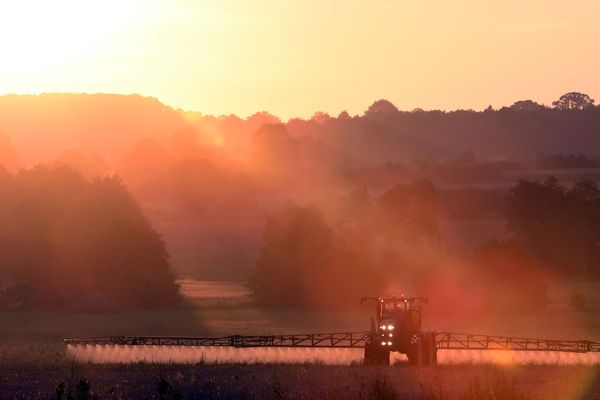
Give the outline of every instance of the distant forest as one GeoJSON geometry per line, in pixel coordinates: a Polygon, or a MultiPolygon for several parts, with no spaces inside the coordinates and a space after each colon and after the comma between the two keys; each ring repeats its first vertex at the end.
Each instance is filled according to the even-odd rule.
{"type": "Polygon", "coordinates": [[[256,213],[264,202],[260,195],[270,191],[268,197],[304,197],[307,193],[345,191],[358,187],[381,190],[396,183],[427,179],[442,187],[481,186],[511,186],[518,177],[540,178],[539,170],[560,170],[561,178],[571,183],[580,178],[597,180],[600,159],[600,109],[588,95],[568,92],[548,107],[526,99],[496,110],[489,108],[481,112],[469,110],[443,111],[400,111],[387,100],[376,101],[359,117],[343,112],[336,117],[318,111],[310,120],[294,119],[284,122],[264,111],[243,119],[233,115],[216,117],[172,109],[151,98],[136,96],[51,94],[36,96],[0,96],[0,162],[10,171],[40,163],[51,163],[72,166],[86,177],[117,173],[141,201],[175,204],[197,213],[225,211],[228,215],[239,208],[256,213]]]}
{"type": "MultiPolygon", "coordinates": [[[[134,229],[156,258],[147,262],[161,279],[144,283],[142,267],[132,246],[107,261],[116,272],[133,274],[140,285],[135,298],[127,298],[126,289],[110,283],[96,294],[117,293],[118,302],[139,308],[178,303],[175,275],[249,280],[257,301],[263,304],[282,303],[304,306],[322,306],[304,283],[320,279],[325,291],[341,273],[349,279],[346,286],[330,293],[329,305],[347,297],[383,289],[392,281],[409,276],[411,287],[426,291],[442,283],[427,278],[440,275],[440,265],[460,281],[472,276],[464,271],[483,271],[480,278],[496,288],[511,286],[518,292],[532,294],[531,304],[544,304],[543,281],[534,287],[503,281],[506,276],[544,273],[562,277],[598,277],[598,183],[600,179],[600,109],[588,95],[571,91],[548,106],[527,99],[499,109],[442,111],[400,111],[388,100],[377,100],[360,115],[316,113],[309,119],[282,120],[264,111],[243,119],[236,116],[211,116],[171,108],[152,98],[104,94],[0,95],[0,159],[4,225],[0,246],[5,255],[0,286],[6,301],[64,306],[79,302],[92,288],[70,286],[69,279],[56,278],[53,291],[40,292],[35,288],[44,273],[60,274],[66,264],[55,258],[50,266],[32,258],[28,250],[14,251],[10,241],[17,237],[10,224],[26,225],[24,245],[39,243],[53,255],[66,251],[68,261],[89,260],[82,281],[102,275],[102,263],[84,251],[100,254],[126,229],[134,229]],[[83,209],[70,209],[82,201],[100,202],[99,198],[121,199],[103,213],[117,225],[104,227],[106,234],[97,246],[78,241],[86,249],[56,249],[55,234],[65,229],[64,218],[83,209]],[[44,205],[48,194],[62,196],[60,214],[44,205]],[[159,302],[145,289],[155,284],[166,296],[159,302]],[[16,272],[20,267],[36,272],[25,280],[16,272]],[[302,279],[290,279],[297,267],[306,273],[302,279]],[[292,300],[284,297],[291,292],[303,294],[292,300]],[[506,263],[519,270],[507,275],[506,263]],[[52,232],[51,236],[35,237],[37,232],[52,232]],[[305,232],[314,232],[315,237],[304,240],[305,232]],[[291,260],[286,257],[296,252],[302,255],[291,260]],[[40,221],[28,219],[38,214],[44,217],[40,221]],[[49,192],[38,190],[43,183],[49,192]]],[[[68,229],[82,229],[75,222],[97,217],[89,206],[89,214],[79,216],[68,229]]]]}
{"type": "Polygon", "coordinates": [[[427,181],[419,181],[406,185],[398,184],[384,192],[379,198],[371,198],[366,191],[357,191],[346,197],[338,221],[329,224],[321,210],[313,206],[291,207],[268,219],[263,235],[263,243],[250,284],[258,302],[264,305],[281,306],[343,307],[350,298],[358,298],[365,293],[384,293],[398,277],[404,287],[435,298],[443,297],[450,288],[461,287],[461,294],[451,292],[467,303],[477,299],[476,304],[485,309],[521,311],[543,308],[547,300],[546,284],[549,280],[600,279],[600,187],[591,181],[579,181],[570,188],[563,187],[554,177],[542,182],[520,181],[510,189],[506,200],[506,239],[483,241],[470,252],[456,256],[442,250],[443,236],[439,229],[440,213],[443,201],[437,188],[427,181]]]}

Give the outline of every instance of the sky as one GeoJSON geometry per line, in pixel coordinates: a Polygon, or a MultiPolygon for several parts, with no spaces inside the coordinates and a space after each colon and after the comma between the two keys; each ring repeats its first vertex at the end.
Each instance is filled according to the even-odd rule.
{"type": "Polygon", "coordinates": [[[581,91],[600,101],[600,1],[594,0],[489,0],[344,0],[102,0],[0,0],[0,93],[80,92],[135,93],[155,97],[172,107],[216,115],[233,113],[243,117],[265,109],[283,118],[311,116],[317,110],[336,115],[343,110],[360,115],[375,99],[386,98],[405,111],[416,108],[444,110],[508,106],[517,100],[530,99],[549,104],[567,91],[581,91]]]}

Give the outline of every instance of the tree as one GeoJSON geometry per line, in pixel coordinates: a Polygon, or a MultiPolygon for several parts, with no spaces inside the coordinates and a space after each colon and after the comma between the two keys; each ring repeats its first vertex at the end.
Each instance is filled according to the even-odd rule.
{"type": "Polygon", "coordinates": [[[246,132],[251,133],[255,132],[259,129],[264,125],[276,125],[281,123],[280,119],[272,115],[266,111],[261,111],[263,112],[258,112],[246,118],[245,122],[246,128],[246,132]]]}
{"type": "Polygon", "coordinates": [[[333,244],[333,232],[324,220],[319,210],[313,207],[290,207],[267,221],[263,235],[263,245],[252,276],[249,282],[250,287],[258,304],[267,305],[292,306],[305,306],[313,303],[311,297],[315,282],[327,267],[333,244]]]}
{"type": "Polygon", "coordinates": [[[298,150],[296,141],[288,134],[286,127],[282,124],[265,124],[258,129],[252,137],[252,157],[255,168],[266,177],[279,178],[286,176],[291,172],[289,167],[297,167],[298,157],[298,150]]]}
{"type": "Polygon", "coordinates": [[[85,297],[89,294],[100,294],[118,305],[146,308],[174,305],[179,299],[177,286],[170,268],[169,257],[165,244],[160,234],[156,232],[118,177],[114,176],[97,179],[71,203],[55,226],[51,243],[55,257],[56,265],[51,282],[69,303],[85,297]]]}
{"type": "Polygon", "coordinates": [[[137,203],[117,177],[103,178],[90,183],[70,168],[39,166],[29,170],[23,170],[14,178],[0,180],[0,185],[3,195],[0,199],[0,272],[0,305],[11,307],[50,308],[71,307],[91,296],[104,299],[114,307],[122,308],[155,307],[173,305],[179,301],[178,287],[170,270],[169,257],[164,242],[141,211],[137,203]]]}
{"type": "Polygon", "coordinates": [[[426,180],[420,180],[408,185],[398,184],[384,193],[379,200],[379,215],[384,225],[388,227],[388,231],[393,237],[398,235],[410,242],[422,242],[433,244],[438,236],[438,229],[437,222],[439,211],[439,196],[435,187],[432,183],[426,180]]]}
{"type": "Polygon", "coordinates": [[[320,111],[316,112],[315,112],[311,118],[311,121],[321,124],[326,122],[332,119],[332,118],[328,113],[320,111]]]}
{"type": "Polygon", "coordinates": [[[546,109],[546,107],[538,103],[531,100],[519,100],[521,101],[517,101],[510,106],[510,109],[515,111],[524,112],[533,112],[540,111],[546,109]]]}
{"type": "Polygon", "coordinates": [[[558,100],[553,102],[552,104],[555,109],[562,110],[589,110],[594,108],[594,99],[591,99],[589,95],[577,92],[570,92],[561,96],[558,100]]]}
{"type": "Polygon", "coordinates": [[[348,231],[334,231],[325,221],[320,211],[312,206],[299,207],[295,206],[286,209],[269,219],[264,230],[262,248],[249,282],[257,304],[280,307],[284,306],[322,308],[346,308],[354,304],[353,300],[368,293],[378,293],[382,280],[375,266],[374,257],[370,247],[360,235],[355,235],[348,231]]]}
{"type": "Polygon", "coordinates": [[[390,115],[393,115],[399,112],[399,111],[395,105],[389,101],[384,99],[381,99],[376,101],[372,104],[369,107],[365,112],[365,116],[367,117],[380,118],[384,118],[390,115]]]}
{"type": "Polygon", "coordinates": [[[551,177],[542,183],[525,180],[520,180],[510,191],[508,202],[508,229],[515,235],[518,242],[544,259],[552,258],[556,255],[550,253],[558,251],[554,244],[560,239],[556,237],[563,225],[560,219],[564,212],[566,205],[564,201],[566,190],[555,178],[551,177]]]}
{"type": "Polygon", "coordinates": [[[350,120],[351,118],[349,114],[345,109],[344,111],[340,112],[337,118],[339,120],[350,120]]]}
{"type": "Polygon", "coordinates": [[[588,181],[578,181],[571,189],[560,185],[555,178],[550,178],[542,183],[522,180],[510,190],[508,214],[508,229],[513,233],[516,243],[543,262],[553,266],[559,271],[566,274],[598,274],[600,262],[600,203],[600,190],[595,183],[588,181]]]}

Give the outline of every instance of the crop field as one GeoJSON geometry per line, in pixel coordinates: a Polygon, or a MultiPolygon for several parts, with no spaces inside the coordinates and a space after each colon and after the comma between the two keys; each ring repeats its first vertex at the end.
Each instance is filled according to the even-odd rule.
{"type": "Polygon", "coordinates": [[[598,399],[600,395],[599,367],[524,366],[508,367],[482,366],[444,366],[418,369],[402,365],[389,367],[341,366],[329,366],[318,364],[289,365],[285,364],[233,364],[159,365],[153,364],[108,365],[72,364],[59,367],[28,366],[24,368],[2,367],[1,399],[41,399],[56,398],[62,387],[66,393],[70,390],[83,398],[93,398],[92,393],[99,398],[118,399],[134,398],[139,399],[177,398],[191,399],[462,399],[598,399]]]}
{"type": "MultiPolygon", "coordinates": [[[[445,363],[435,368],[410,368],[403,358],[396,358],[393,366],[388,368],[360,365],[361,351],[338,349],[314,353],[282,349],[261,350],[252,359],[236,358],[223,349],[218,355],[190,349],[181,350],[186,363],[154,363],[150,357],[141,362],[134,352],[113,352],[113,356],[94,363],[68,350],[61,342],[62,338],[116,335],[192,335],[197,336],[323,332],[368,329],[371,308],[340,312],[320,312],[257,308],[249,303],[242,285],[220,282],[213,283],[186,281],[182,286],[190,304],[176,310],[123,312],[119,313],[47,312],[0,312],[0,399],[36,399],[67,398],[67,394],[110,399],[145,398],[189,398],[308,399],[312,398],[383,399],[477,399],[600,399],[600,368],[596,361],[567,365],[569,358],[525,358],[520,362],[496,360],[492,363],[462,352],[451,356],[440,353],[440,360],[445,363]]],[[[590,302],[588,310],[575,312],[566,307],[559,291],[553,291],[553,302],[547,311],[534,314],[500,315],[474,317],[425,316],[426,328],[488,334],[558,338],[597,339],[600,335],[600,324],[593,285],[581,284],[578,290],[584,290],[590,302]]],[[[177,360],[176,349],[171,349],[173,360],[177,360]]]]}

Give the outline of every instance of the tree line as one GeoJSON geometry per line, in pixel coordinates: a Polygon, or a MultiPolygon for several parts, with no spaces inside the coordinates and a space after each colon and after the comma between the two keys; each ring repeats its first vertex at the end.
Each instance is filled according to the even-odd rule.
{"type": "Polygon", "coordinates": [[[597,168],[600,163],[598,127],[600,123],[600,109],[589,95],[570,91],[548,106],[529,100],[520,100],[509,106],[476,111],[472,110],[400,110],[388,100],[375,101],[357,116],[342,111],[337,117],[318,111],[312,118],[293,118],[285,122],[265,111],[244,118],[233,115],[212,116],[172,109],[153,99],[138,96],[82,95],[0,96],[0,163],[14,173],[24,165],[40,162],[72,166],[88,179],[117,171],[137,199],[144,201],[181,205],[193,213],[239,213],[246,209],[243,198],[259,205],[280,192],[296,194],[290,181],[300,183],[304,191],[327,191],[352,186],[383,190],[397,182],[430,179],[441,185],[511,184],[515,174],[531,168],[597,168]]]}
{"type": "MultiPolygon", "coordinates": [[[[436,276],[444,276],[449,261],[443,257],[442,239],[438,228],[442,199],[439,189],[428,181],[417,181],[410,184],[397,184],[373,199],[366,190],[357,190],[347,195],[340,214],[335,217],[326,216],[314,206],[290,207],[269,219],[264,232],[262,248],[249,283],[259,304],[310,307],[344,307],[360,296],[381,294],[393,282],[402,281],[405,290],[417,291],[440,284],[436,276]]],[[[546,284],[548,279],[600,278],[600,190],[595,182],[581,180],[571,187],[561,186],[554,177],[541,182],[521,180],[505,194],[503,211],[506,222],[507,239],[484,242],[461,257],[462,273],[476,286],[480,286],[487,307],[502,309],[522,309],[542,307],[546,304],[546,284]]]]}

